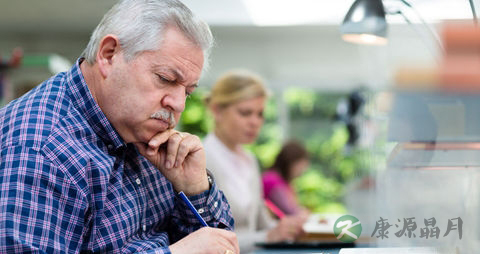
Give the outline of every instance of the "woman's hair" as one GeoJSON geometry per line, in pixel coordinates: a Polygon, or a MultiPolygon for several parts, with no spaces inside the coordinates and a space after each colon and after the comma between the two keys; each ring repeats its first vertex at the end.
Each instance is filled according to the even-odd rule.
{"type": "Polygon", "coordinates": [[[257,75],[251,72],[244,70],[234,70],[227,73],[220,77],[213,86],[209,95],[205,99],[205,103],[208,105],[217,105],[221,107],[226,107],[240,101],[261,97],[267,97],[267,91],[261,78],[257,75]]]}
{"type": "Polygon", "coordinates": [[[308,153],[304,146],[299,142],[294,140],[290,140],[283,145],[281,150],[277,156],[273,165],[273,169],[279,172],[280,174],[285,180],[290,181],[290,170],[292,165],[302,159],[308,159],[308,153]]]}
{"type": "Polygon", "coordinates": [[[94,64],[100,41],[105,35],[112,34],[117,36],[120,42],[126,61],[130,61],[138,54],[144,51],[157,50],[159,49],[165,27],[172,26],[178,28],[189,39],[203,50],[205,59],[204,68],[207,68],[209,52],[213,44],[213,37],[207,24],[196,17],[184,4],[177,0],[121,0],[109,10],[95,29],[92,34],[88,44],[82,55],[88,63],[94,64]]]}

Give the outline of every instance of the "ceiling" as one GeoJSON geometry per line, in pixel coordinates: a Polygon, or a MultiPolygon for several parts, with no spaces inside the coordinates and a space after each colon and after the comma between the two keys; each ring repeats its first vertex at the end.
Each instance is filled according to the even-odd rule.
{"type": "MultiPolygon", "coordinates": [[[[202,79],[205,84],[211,84],[218,75],[231,68],[247,68],[256,71],[276,87],[283,87],[296,85],[329,89],[349,89],[362,83],[377,87],[389,82],[396,69],[407,64],[429,65],[438,60],[439,54],[434,41],[420,24],[408,26],[399,15],[388,16],[389,30],[389,44],[384,47],[370,47],[353,45],[340,40],[339,25],[353,0],[183,0],[194,12],[211,25],[216,41],[216,46],[212,53],[211,68],[202,79]]],[[[110,0],[0,0],[0,54],[8,55],[13,47],[21,46],[28,55],[48,53],[55,53],[63,56],[73,62],[82,51],[88,41],[89,35],[104,14],[116,1],[110,0]]],[[[400,0],[383,0],[388,11],[402,10],[407,18],[415,23],[419,23],[418,14],[435,28],[440,20],[453,19],[464,19],[471,20],[472,14],[468,0],[409,0],[416,12],[400,4],[400,0]]],[[[41,80],[47,77],[34,74],[31,70],[25,71],[19,70],[17,76],[24,79],[41,80]]],[[[480,8],[480,0],[474,0],[475,6],[480,8]]]]}
{"type": "MultiPolygon", "coordinates": [[[[339,24],[342,20],[353,0],[184,0],[183,2],[211,25],[215,26],[238,25],[283,25],[287,24],[294,25],[308,24],[312,25],[339,24]]],[[[76,31],[89,31],[96,25],[103,15],[116,1],[112,0],[17,0],[0,0],[0,31],[5,32],[76,31]]],[[[445,19],[457,19],[461,18],[470,19],[472,15],[468,0],[408,0],[427,22],[434,22],[445,19]]],[[[404,9],[407,14],[410,10],[401,4],[399,0],[383,0],[387,9],[404,9]]],[[[480,0],[474,0],[476,6],[480,6],[480,0]]],[[[392,18],[393,22],[403,20],[400,18],[392,18]]]]}

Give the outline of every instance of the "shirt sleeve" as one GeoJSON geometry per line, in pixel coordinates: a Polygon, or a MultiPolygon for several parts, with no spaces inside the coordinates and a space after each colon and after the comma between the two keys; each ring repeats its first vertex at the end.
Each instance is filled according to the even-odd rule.
{"type": "Polygon", "coordinates": [[[0,155],[0,203],[0,253],[51,253],[80,252],[85,229],[84,224],[87,207],[86,197],[67,174],[52,164],[33,148],[18,146],[9,146],[1,149],[0,155]]]}
{"type": "Polygon", "coordinates": [[[273,188],[272,188],[269,194],[268,198],[281,210],[286,214],[289,215],[295,214],[301,210],[297,203],[295,201],[292,196],[292,194],[289,189],[285,188],[285,186],[284,186],[279,185],[273,188]]]}
{"type": "MultiPolygon", "coordinates": [[[[220,228],[233,231],[234,227],[234,220],[230,210],[230,207],[222,191],[220,191],[215,183],[213,183],[212,187],[208,190],[200,194],[188,197],[190,201],[205,221],[210,227],[220,228]]],[[[177,228],[178,233],[172,235],[172,243],[177,241],[190,233],[202,227],[202,225],[198,219],[181,198],[177,195],[175,198],[175,209],[173,213],[172,225],[177,228]]]]}

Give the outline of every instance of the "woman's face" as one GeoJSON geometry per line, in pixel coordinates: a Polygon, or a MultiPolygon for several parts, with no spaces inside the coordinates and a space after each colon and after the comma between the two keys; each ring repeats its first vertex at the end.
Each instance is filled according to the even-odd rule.
{"type": "Polygon", "coordinates": [[[306,157],[295,162],[291,165],[290,171],[291,179],[293,179],[300,176],[301,175],[306,171],[309,165],[309,161],[306,157]]]}
{"type": "Polygon", "coordinates": [[[253,143],[257,138],[264,121],[264,116],[263,116],[265,104],[265,98],[262,97],[255,98],[246,100],[235,103],[224,108],[217,109],[215,113],[216,131],[227,140],[226,141],[232,145],[245,144],[253,143]]]}

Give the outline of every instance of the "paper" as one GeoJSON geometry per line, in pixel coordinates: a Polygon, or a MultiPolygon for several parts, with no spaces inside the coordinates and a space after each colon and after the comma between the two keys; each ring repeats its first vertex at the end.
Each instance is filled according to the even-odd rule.
{"type": "Polygon", "coordinates": [[[307,233],[322,234],[334,234],[333,230],[334,226],[334,224],[338,218],[342,216],[343,215],[335,214],[311,214],[303,226],[303,230],[307,233]]]}

